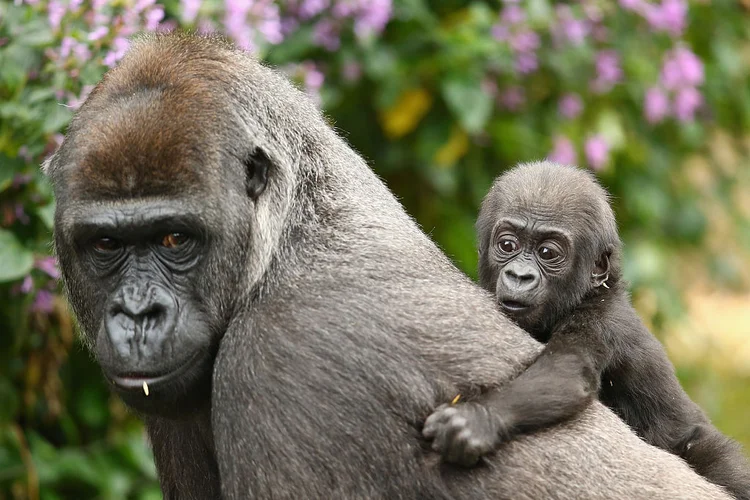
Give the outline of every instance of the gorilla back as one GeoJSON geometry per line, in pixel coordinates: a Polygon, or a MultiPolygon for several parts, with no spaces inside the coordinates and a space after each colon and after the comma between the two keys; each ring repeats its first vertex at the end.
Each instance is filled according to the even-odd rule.
{"type": "Polygon", "coordinates": [[[541,346],[494,310],[491,297],[464,277],[420,230],[371,170],[330,128],[307,98],[274,72],[221,40],[180,35],[156,35],[138,40],[117,68],[108,73],[79,110],[58,153],[45,165],[56,192],[55,239],[67,292],[86,339],[112,386],[146,421],[164,494],[168,499],[425,498],[726,498],[721,490],[696,476],[681,461],[642,442],[598,403],[572,422],[508,443],[483,467],[463,472],[440,462],[421,438],[422,423],[435,407],[460,393],[467,397],[510,380],[534,359],[541,346]]]}

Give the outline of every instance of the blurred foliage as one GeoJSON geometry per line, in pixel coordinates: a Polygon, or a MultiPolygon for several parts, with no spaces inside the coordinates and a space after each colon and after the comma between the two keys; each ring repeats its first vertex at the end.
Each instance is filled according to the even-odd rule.
{"type": "MultiPolygon", "coordinates": [[[[0,500],[32,498],[161,498],[141,426],[108,391],[97,367],[75,338],[73,323],[61,298],[50,240],[54,200],[38,164],[58,146],[73,112],[107,68],[123,56],[129,36],[138,31],[180,27],[222,31],[287,73],[321,105],[337,128],[386,181],[420,223],[467,274],[475,276],[476,258],[473,224],[479,204],[496,174],[518,162],[548,157],[592,167],[611,192],[626,248],[625,265],[638,309],[657,333],[684,316],[684,289],[697,282],[735,290],[748,286],[747,252],[750,247],[750,84],[750,19],[747,1],[596,0],[568,3],[534,0],[522,3],[449,0],[227,0],[5,0],[0,7],[0,500]]],[[[749,373],[712,373],[698,361],[684,367],[675,359],[681,379],[721,427],[750,445],[745,416],[750,409],[749,373]]]]}

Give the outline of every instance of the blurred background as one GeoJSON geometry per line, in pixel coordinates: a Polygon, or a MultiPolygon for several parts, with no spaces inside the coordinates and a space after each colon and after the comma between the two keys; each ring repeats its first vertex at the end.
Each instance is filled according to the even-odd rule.
{"type": "Polygon", "coordinates": [[[546,157],[592,169],[611,192],[625,246],[625,263],[634,301],[642,317],[665,344],[687,390],[722,430],[750,448],[750,82],[750,0],[585,0],[579,1],[331,0],[0,0],[0,499],[161,499],[153,465],[139,422],[108,391],[98,370],[76,339],[75,326],[61,295],[50,240],[54,200],[38,166],[60,144],[68,120],[106,69],[118,63],[134,32],[180,28],[222,32],[287,74],[317,102],[343,136],[371,163],[422,226],[466,273],[475,277],[476,255],[473,225],[479,204],[494,177],[517,162],[546,157]]]}

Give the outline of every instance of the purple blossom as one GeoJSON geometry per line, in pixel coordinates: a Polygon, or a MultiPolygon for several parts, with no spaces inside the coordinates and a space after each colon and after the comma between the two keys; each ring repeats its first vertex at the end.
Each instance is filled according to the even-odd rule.
{"type": "Polygon", "coordinates": [[[362,0],[362,5],[355,19],[354,32],[360,37],[368,36],[372,33],[378,33],[382,32],[390,19],[392,8],[392,4],[391,0],[362,0]]]}
{"type": "Polygon", "coordinates": [[[679,36],[683,32],[686,25],[686,21],[688,6],[684,0],[663,0],[661,4],[644,4],[639,8],[640,12],[652,28],[658,31],[666,31],[675,36],[679,36]]]}
{"type": "Polygon", "coordinates": [[[557,6],[556,12],[558,21],[553,29],[553,35],[558,42],[567,41],[574,45],[579,45],[583,43],[590,30],[587,20],[577,19],[568,5],[557,6]]]}
{"type": "Polygon", "coordinates": [[[599,135],[589,136],[584,145],[584,151],[588,164],[595,170],[599,170],[604,167],[608,159],[609,153],[609,147],[603,137],[599,135]]]}
{"type": "Polygon", "coordinates": [[[577,154],[573,143],[566,137],[562,135],[555,136],[553,143],[553,149],[547,156],[548,159],[555,162],[566,165],[575,165],[577,162],[577,154]]]}
{"type": "Polygon", "coordinates": [[[117,36],[112,42],[112,49],[104,58],[103,62],[106,66],[111,67],[115,65],[124,55],[128,49],[129,43],[128,39],[121,36],[117,36]]]}
{"type": "Polygon", "coordinates": [[[500,93],[499,97],[500,105],[510,111],[518,111],[525,103],[525,94],[523,88],[519,86],[511,86],[500,93]]]}
{"type": "Polygon", "coordinates": [[[154,31],[158,27],[160,22],[164,17],[164,8],[161,6],[157,6],[147,12],[145,16],[145,29],[148,31],[154,31]]]}
{"type": "Polygon", "coordinates": [[[137,13],[143,12],[144,11],[155,4],[156,0],[137,0],[135,4],[132,9],[133,10],[137,13]]]}
{"type": "Polygon", "coordinates": [[[56,280],[60,278],[60,272],[55,258],[51,256],[48,256],[37,259],[34,265],[36,268],[44,272],[51,278],[56,280]]]}
{"type": "Polygon", "coordinates": [[[538,67],[538,60],[536,55],[532,53],[519,53],[516,58],[515,68],[518,73],[523,74],[528,74],[534,72],[538,67]]]}
{"type": "Polygon", "coordinates": [[[508,40],[510,36],[510,30],[506,25],[499,23],[496,24],[491,27],[491,34],[493,38],[499,41],[503,41],[503,42],[508,40]]]}
{"type": "Polygon", "coordinates": [[[73,52],[75,56],[79,61],[84,62],[89,60],[91,56],[91,52],[89,48],[86,44],[82,43],[77,43],[73,48],[73,52]]]}
{"type": "Polygon", "coordinates": [[[67,101],[67,105],[74,110],[79,108],[83,103],[86,99],[95,86],[91,85],[86,85],[82,87],[79,96],[72,95],[67,101]]]}
{"type": "Polygon", "coordinates": [[[95,41],[100,39],[106,36],[109,32],[109,27],[105,26],[99,26],[89,33],[88,37],[87,37],[89,41],[95,41]]]}
{"type": "Polygon", "coordinates": [[[528,30],[524,30],[515,34],[510,41],[510,45],[512,49],[518,52],[533,52],[539,47],[540,43],[539,36],[534,31],[528,30]]]}
{"type": "Polygon", "coordinates": [[[307,90],[318,91],[322,86],[324,82],[325,77],[323,73],[316,67],[314,63],[309,63],[305,65],[304,84],[307,90]]]}
{"type": "Polygon", "coordinates": [[[50,291],[46,290],[39,290],[36,295],[34,301],[31,306],[31,311],[36,312],[44,313],[48,314],[52,312],[54,308],[54,296],[50,291]]]}
{"type": "Polygon", "coordinates": [[[192,23],[196,18],[202,4],[204,0],[180,0],[180,4],[182,9],[182,20],[187,23],[192,23]]]}
{"type": "Polygon", "coordinates": [[[693,120],[695,113],[703,103],[703,98],[700,92],[695,87],[687,87],[679,90],[676,95],[674,101],[674,114],[677,119],[684,122],[693,120]]]}
{"type": "Polygon", "coordinates": [[[644,4],[644,0],[619,0],[620,6],[627,10],[636,11],[640,11],[644,4]]]}
{"type": "Polygon", "coordinates": [[[558,112],[564,117],[568,119],[573,119],[580,115],[583,109],[583,103],[581,98],[578,94],[570,93],[563,96],[558,103],[558,112]]]}
{"type": "Polygon", "coordinates": [[[501,15],[501,21],[511,25],[520,24],[524,22],[526,18],[525,11],[519,5],[513,4],[507,4],[503,9],[501,15]]]}
{"type": "Polygon", "coordinates": [[[702,62],[695,54],[685,47],[679,47],[668,53],[662,67],[661,78],[661,84],[668,90],[675,90],[687,86],[696,86],[702,84],[704,80],[704,71],[702,62]]]}
{"type": "Polygon", "coordinates": [[[594,90],[600,92],[607,92],[612,86],[620,81],[623,75],[622,70],[620,66],[618,54],[613,50],[604,50],[597,53],[595,64],[597,73],[597,77],[593,83],[594,90]]]}
{"type": "Polygon", "coordinates": [[[30,293],[32,291],[33,287],[33,281],[30,275],[27,275],[24,279],[19,289],[21,293],[26,294],[30,293]]]}
{"type": "Polygon", "coordinates": [[[323,19],[316,24],[313,34],[313,42],[318,45],[325,47],[328,51],[334,51],[338,49],[340,45],[340,40],[337,26],[331,19],[323,19]]]}
{"type": "Polygon", "coordinates": [[[303,0],[298,10],[299,17],[303,20],[307,20],[319,14],[329,7],[330,4],[330,0],[303,0]]]}
{"type": "Polygon", "coordinates": [[[665,92],[660,87],[652,87],[646,91],[644,102],[644,116],[649,123],[653,124],[661,122],[669,113],[669,99],[665,92]]]}
{"type": "Polygon", "coordinates": [[[73,47],[77,42],[75,39],[69,36],[64,36],[60,44],[59,51],[59,57],[64,60],[68,58],[71,53],[73,47]]]}
{"type": "Polygon", "coordinates": [[[48,21],[51,27],[55,30],[60,29],[61,22],[67,11],[67,7],[62,1],[58,0],[50,0],[47,7],[48,21]]]}

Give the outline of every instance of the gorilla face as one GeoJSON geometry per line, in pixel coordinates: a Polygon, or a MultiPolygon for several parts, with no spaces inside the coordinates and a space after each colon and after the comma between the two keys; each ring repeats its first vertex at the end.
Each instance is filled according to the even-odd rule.
{"type": "Polygon", "coordinates": [[[575,274],[571,255],[573,248],[573,240],[570,234],[561,228],[553,226],[545,227],[503,218],[495,228],[489,250],[489,256],[493,260],[497,275],[495,295],[501,309],[527,331],[536,331],[542,326],[543,318],[549,318],[553,313],[556,297],[564,294],[565,288],[571,286],[575,274]]]}
{"type": "Polygon", "coordinates": [[[553,326],[573,310],[590,290],[607,281],[610,272],[619,273],[618,252],[619,242],[612,212],[607,203],[606,192],[583,171],[575,171],[570,180],[564,176],[569,171],[557,164],[545,163],[532,168],[511,170],[497,179],[484,201],[477,222],[477,231],[480,245],[479,272],[481,285],[494,295],[500,308],[520,326],[540,341],[546,342],[553,326]]]}
{"type": "Polygon", "coordinates": [[[212,240],[210,227],[205,227],[203,215],[185,204],[138,200],[105,205],[93,204],[80,206],[65,213],[65,233],[70,239],[58,240],[58,247],[65,249],[63,267],[69,269],[74,265],[81,274],[75,278],[96,285],[96,297],[90,297],[97,304],[89,333],[94,338],[94,352],[106,377],[129,406],[148,413],[179,403],[188,390],[195,390],[209,380],[214,337],[210,330],[211,321],[203,311],[206,303],[198,284],[203,262],[212,240]]]}
{"type": "MultiPolygon", "coordinates": [[[[94,353],[107,379],[130,407],[147,414],[178,416],[209,402],[214,360],[218,345],[238,307],[251,293],[264,269],[252,269],[251,251],[263,252],[255,220],[257,199],[265,190],[270,159],[250,141],[236,141],[234,136],[217,131],[238,129],[236,114],[230,112],[222,91],[179,73],[171,76],[175,81],[171,86],[128,83],[121,88],[118,79],[96,89],[71,124],[67,137],[49,168],[57,199],[55,240],[68,297],[83,330],[85,341],[94,353]],[[192,114],[186,103],[200,103],[211,112],[192,114]]],[[[148,83],[152,71],[167,71],[147,67],[142,78],[148,83]]]]}

